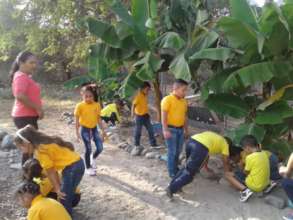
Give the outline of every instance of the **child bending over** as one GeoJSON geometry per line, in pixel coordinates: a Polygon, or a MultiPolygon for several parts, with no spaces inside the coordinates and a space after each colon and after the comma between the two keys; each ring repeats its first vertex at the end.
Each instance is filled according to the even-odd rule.
{"type": "MultiPolygon", "coordinates": [[[[57,193],[55,192],[52,184],[48,178],[43,171],[43,170],[39,162],[39,161],[34,158],[31,158],[25,162],[22,168],[23,172],[23,178],[24,180],[37,183],[40,187],[40,192],[42,196],[51,198],[57,200],[57,193]]],[[[77,206],[80,200],[81,196],[80,190],[77,188],[72,201],[72,207],[73,207],[77,206]]]]}
{"type": "Polygon", "coordinates": [[[226,177],[232,186],[240,191],[240,202],[246,202],[254,192],[260,192],[264,190],[269,185],[270,181],[270,168],[269,159],[265,152],[261,151],[260,147],[255,137],[251,135],[247,135],[242,138],[241,142],[241,146],[242,146],[244,150],[248,155],[245,160],[245,164],[244,171],[239,171],[234,173],[230,172],[226,173],[226,177]]]}
{"type": "Polygon", "coordinates": [[[119,124],[121,121],[120,113],[124,105],[123,101],[118,99],[113,103],[109,104],[104,107],[101,112],[101,118],[107,125],[110,121],[113,127],[114,126],[115,126],[117,121],[119,124]]]}
{"type": "Polygon", "coordinates": [[[17,131],[14,141],[17,147],[24,153],[33,154],[35,158],[39,161],[46,175],[50,181],[53,186],[55,192],[57,193],[58,199],[64,206],[70,215],[72,215],[72,202],[74,198],[75,192],[77,187],[80,183],[84,173],[84,163],[79,154],[75,152],[72,143],[63,140],[62,138],[54,136],[49,136],[36,130],[35,128],[29,125],[17,131]],[[62,172],[62,178],[60,179],[58,172],[62,172]]]}

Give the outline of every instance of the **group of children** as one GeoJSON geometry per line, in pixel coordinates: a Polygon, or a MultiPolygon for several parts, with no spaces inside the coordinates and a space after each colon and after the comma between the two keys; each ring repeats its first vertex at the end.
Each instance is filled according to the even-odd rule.
{"type": "MultiPolygon", "coordinates": [[[[77,104],[74,113],[76,120],[76,133],[78,140],[82,139],[85,146],[84,161],[74,150],[72,143],[65,141],[61,138],[47,135],[38,131],[31,126],[18,130],[15,137],[15,144],[21,149],[23,153],[28,154],[32,157],[23,164],[24,180],[17,192],[19,200],[23,206],[29,208],[28,219],[33,220],[46,219],[50,220],[55,219],[66,220],[72,218],[72,208],[78,204],[81,195],[78,186],[85,172],[91,176],[96,175],[96,160],[103,149],[103,142],[106,135],[102,119],[105,123],[109,122],[113,125],[121,121],[120,114],[123,103],[119,100],[102,108],[98,101],[95,86],[87,85],[82,88],[81,93],[83,101],[77,104]],[[91,140],[95,142],[96,149],[94,153],[91,152],[91,140]]],[[[186,164],[179,170],[179,156],[182,150],[185,139],[189,136],[187,122],[187,102],[185,98],[188,86],[187,82],[179,79],[174,82],[172,93],[164,98],[161,103],[161,119],[163,132],[168,152],[167,167],[171,181],[166,190],[167,195],[172,199],[173,194],[178,192],[186,185],[192,181],[195,175],[208,161],[210,155],[222,155],[226,179],[237,189],[241,192],[240,201],[245,202],[255,192],[264,191],[268,192],[276,185],[274,181],[282,178],[278,172],[278,162],[274,154],[262,150],[255,137],[248,135],[243,137],[241,141],[242,150],[232,144],[231,140],[216,133],[208,131],[191,136],[186,143],[186,164]],[[231,164],[238,164],[237,169],[232,170],[231,164]]],[[[157,144],[148,108],[148,94],[151,88],[149,83],[145,82],[133,100],[131,112],[135,120],[134,142],[136,146],[140,148],[140,139],[143,126],[147,129],[151,146],[156,148],[157,144]]],[[[288,186],[289,198],[292,199],[292,182],[287,179],[283,187],[288,186]]],[[[281,172],[289,174],[292,170],[292,164],[281,172]]]]}

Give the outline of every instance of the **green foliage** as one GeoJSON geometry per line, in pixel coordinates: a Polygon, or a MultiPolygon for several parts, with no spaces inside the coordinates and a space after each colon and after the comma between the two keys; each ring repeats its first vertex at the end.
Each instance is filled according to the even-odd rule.
{"type": "Polygon", "coordinates": [[[292,8],[292,4],[286,4],[280,7],[272,3],[267,3],[256,15],[246,0],[230,0],[231,15],[220,18],[216,25],[218,32],[222,34],[220,47],[197,51],[191,59],[201,59],[218,60],[225,63],[225,69],[219,69],[218,72],[207,81],[202,89],[202,98],[208,107],[218,113],[237,118],[243,118],[246,123],[227,133],[238,144],[243,135],[248,134],[253,134],[258,138],[259,142],[263,142],[267,148],[276,148],[280,145],[277,150],[285,156],[284,153],[292,152],[292,143],[291,145],[283,139],[284,135],[288,134],[292,128],[290,124],[293,114],[292,108],[288,103],[288,98],[292,97],[291,89],[293,72],[292,65],[292,51],[290,51],[292,34],[293,29],[292,8]],[[263,90],[263,94],[255,94],[254,86],[263,90]],[[233,56],[229,53],[233,51],[233,56]]]}

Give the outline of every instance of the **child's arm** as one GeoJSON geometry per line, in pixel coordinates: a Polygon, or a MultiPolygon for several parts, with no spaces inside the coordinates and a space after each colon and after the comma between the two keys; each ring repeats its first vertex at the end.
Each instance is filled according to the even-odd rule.
{"type": "Polygon", "coordinates": [[[77,115],[75,118],[76,130],[76,134],[78,141],[81,139],[79,131],[80,126],[79,122],[79,118],[77,115]]]}
{"type": "Polygon", "coordinates": [[[230,172],[230,168],[228,156],[224,155],[222,157],[223,164],[224,172],[230,172]]]}
{"type": "Polygon", "coordinates": [[[131,118],[133,119],[135,115],[134,116],[135,104],[132,104],[131,113],[131,118]]]}
{"type": "Polygon", "coordinates": [[[54,188],[54,190],[57,194],[58,195],[58,199],[65,199],[66,195],[65,193],[61,192],[61,186],[60,179],[58,173],[54,168],[49,168],[51,169],[47,169],[46,172],[47,175],[54,188]]]}
{"type": "Polygon", "coordinates": [[[281,175],[288,177],[290,176],[293,171],[293,153],[291,153],[291,154],[286,167],[282,166],[279,171],[281,175]]]}
{"type": "Polygon", "coordinates": [[[98,124],[101,131],[103,141],[106,136],[105,129],[104,131],[104,126],[102,122],[101,118],[99,118],[98,124]]]}

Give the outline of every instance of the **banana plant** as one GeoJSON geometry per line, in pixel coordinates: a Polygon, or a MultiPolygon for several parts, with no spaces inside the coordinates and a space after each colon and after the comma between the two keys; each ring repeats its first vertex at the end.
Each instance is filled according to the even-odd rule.
{"type": "MultiPolygon", "coordinates": [[[[123,81],[119,90],[124,97],[131,97],[143,81],[149,81],[153,82],[156,98],[156,105],[159,112],[161,97],[159,73],[169,71],[177,78],[183,79],[189,82],[195,75],[200,62],[189,62],[189,58],[195,51],[208,48],[215,44],[218,38],[218,34],[212,30],[213,23],[208,20],[208,15],[201,7],[200,1],[172,0],[167,3],[154,0],[132,0],[130,9],[125,6],[120,0],[104,0],[109,9],[114,15],[111,22],[107,22],[93,17],[87,17],[86,22],[89,32],[97,38],[97,42],[90,46],[90,50],[89,59],[104,60],[110,67],[114,63],[116,67],[126,66],[128,72],[123,81]],[[161,8],[163,15],[158,15],[161,8]]],[[[103,75],[102,71],[95,71],[100,74],[103,75]]]]}
{"type": "Polygon", "coordinates": [[[237,144],[243,135],[248,134],[254,134],[264,146],[284,156],[293,151],[293,146],[291,138],[293,111],[288,101],[293,99],[293,55],[292,51],[293,45],[293,3],[289,1],[282,6],[278,6],[273,3],[268,3],[256,13],[246,0],[230,0],[230,15],[220,18],[217,22],[216,27],[217,33],[221,36],[221,40],[216,48],[203,49],[198,51],[189,58],[195,61],[198,60],[217,60],[221,62],[223,67],[217,72],[206,82],[201,91],[202,99],[208,108],[220,114],[243,120],[243,122],[238,128],[228,131],[227,134],[232,137],[237,144]],[[254,88],[260,88],[262,91],[256,92],[254,88]]]}

